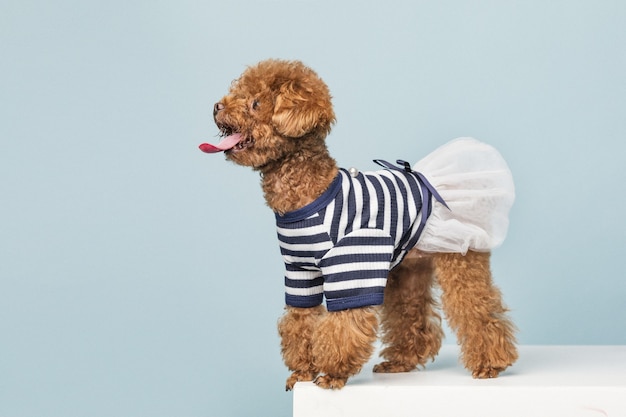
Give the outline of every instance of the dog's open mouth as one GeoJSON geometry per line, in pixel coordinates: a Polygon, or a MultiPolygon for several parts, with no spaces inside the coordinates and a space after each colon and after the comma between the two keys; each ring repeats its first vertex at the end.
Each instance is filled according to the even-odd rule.
{"type": "Polygon", "coordinates": [[[219,143],[215,145],[207,143],[199,145],[200,150],[207,153],[230,152],[228,151],[236,152],[241,151],[253,145],[254,141],[251,137],[245,137],[240,133],[233,133],[229,134],[225,134],[223,138],[219,143]]]}

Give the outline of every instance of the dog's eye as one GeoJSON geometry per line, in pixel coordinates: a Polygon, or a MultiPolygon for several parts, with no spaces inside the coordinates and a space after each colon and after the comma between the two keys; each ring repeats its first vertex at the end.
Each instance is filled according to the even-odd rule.
{"type": "Polygon", "coordinates": [[[251,109],[254,110],[258,110],[259,106],[260,108],[260,103],[258,99],[257,101],[256,99],[252,101],[251,105],[251,109]]]}

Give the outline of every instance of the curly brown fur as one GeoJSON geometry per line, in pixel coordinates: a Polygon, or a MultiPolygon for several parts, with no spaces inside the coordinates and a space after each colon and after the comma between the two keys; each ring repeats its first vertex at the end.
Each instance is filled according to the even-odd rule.
{"type": "Polygon", "coordinates": [[[431,293],[434,271],[430,257],[421,256],[417,250],[408,253],[402,263],[390,272],[385,290],[381,321],[383,333],[382,340],[386,347],[381,351],[381,356],[388,360],[373,367],[375,372],[407,372],[418,366],[424,366],[429,359],[433,360],[439,351],[444,334],[441,327],[441,318],[437,311],[437,304],[431,293]]]}
{"type": "Polygon", "coordinates": [[[319,306],[312,308],[305,308],[287,307],[285,313],[279,322],[278,328],[281,339],[281,351],[285,364],[294,373],[287,379],[286,386],[286,390],[291,390],[297,381],[311,381],[318,375],[319,371],[314,365],[312,349],[313,334],[319,323],[321,318],[325,314],[325,310],[323,306],[319,306]]]}
{"type": "MultiPolygon", "coordinates": [[[[267,60],[249,68],[232,84],[228,94],[214,105],[214,119],[223,136],[239,133],[242,138],[235,147],[225,152],[227,159],[260,172],[266,204],[276,213],[283,214],[301,208],[317,199],[329,186],[339,171],[337,165],[327,150],[325,140],[335,120],[329,89],[315,72],[298,61],[267,60]]],[[[494,377],[517,359],[513,324],[506,318],[499,291],[492,285],[488,254],[471,252],[464,256],[457,254],[437,254],[429,255],[412,250],[390,274],[381,314],[384,348],[381,355],[387,360],[376,366],[375,372],[404,372],[424,364],[438,353],[443,335],[436,303],[431,294],[434,272],[443,291],[443,306],[448,320],[457,333],[465,366],[478,378],[494,377]]],[[[357,373],[371,356],[378,329],[378,309],[368,307],[327,313],[323,307],[308,309],[289,307],[279,323],[282,352],[285,364],[292,372],[285,386],[290,390],[297,381],[314,380],[321,388],[342,388],[349,377],[357,373]]]]}
{"type": "Polygon", "coordinates": [[[474,378],[492,378],[514,363],[518,356],[514,336],[515,327],[505,314],[508,310],[503,306],[500,291],[492,283],[489,261],[490,254],[470,251],[465,256],[458,254],[435,254],[434,259],[438,280],[442,290],[442,301],[447,320],[451,327],[456,333],[461,349],[462,358],[466,368],[471,371],[474,378]]]}
{"type": "Polygon", "coordinates": [[[314,381],[319,387],[337,389],[342,388],[349,377],[358,373],[371,356],[374,350],[373,344],[377,338],[378,318],[376,309],[371,307],[347,310],[330,313],[321,320],[313,334],[312,349],[314,364],[324,375],[317,377],[314,381]]]}

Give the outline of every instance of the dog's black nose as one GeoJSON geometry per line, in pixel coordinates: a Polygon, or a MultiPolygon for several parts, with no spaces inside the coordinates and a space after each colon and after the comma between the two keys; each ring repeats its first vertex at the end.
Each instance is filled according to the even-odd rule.
{"type": "Polygon", "coordinates": [[[218,112],[224,109],[225,105],[222,103],[219,102],[214,105],[213,114],[214,116],[217,115],[218,112]]]}

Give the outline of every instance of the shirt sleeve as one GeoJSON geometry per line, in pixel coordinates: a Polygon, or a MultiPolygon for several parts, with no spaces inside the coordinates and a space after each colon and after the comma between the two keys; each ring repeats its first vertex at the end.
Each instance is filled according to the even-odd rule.
{"type": "Polygon", "coordinates": [[[394,250],[393,241],[390,235],[379,229],[360,229],[347,235],[325,254],[320,263],[321,270],[323,275],[323,288],[328,311],[335,311],[368,306],[379,305],[383,303],[384,291],[394,250]]]}
{"type": "Polygon", "coordinates": [[[320,305],[323,301],[323,278],[322,273],[319,269],[308,268],[292,264],[285,262],[286,269],[285,278],[285,301],[287,305],[295,307],[308,308],[320,305]]]}

